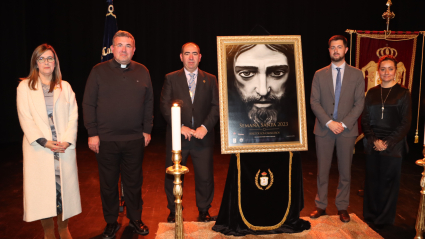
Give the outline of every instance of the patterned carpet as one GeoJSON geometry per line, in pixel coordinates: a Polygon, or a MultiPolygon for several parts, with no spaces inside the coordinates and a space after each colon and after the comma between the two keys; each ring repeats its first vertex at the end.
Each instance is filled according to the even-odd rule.
{"type": "MultiPolygon", "coordinates": [[[[303,218],[302,219],[310,221],[312,226],[311,229],[300,233],[290,234],[283,234],[263,235],[259,236],[249,235],[242,237],[226,236],[211,230],[215,222],[204,223],[194,222],[184,222],[185,239],[232,239],[236,238],[241,239],[251,239],[256,238],[275,239],[279,238],[290,239],[295,238],[322,239],[349,239],[353,238],[358,239],[365,239],[382,238],[379,234],[374,231],[354,214],[350,214],[352,220],[348,223],[344,223],[339,220],[339,216],[323,216],[317,219],[303,218]]],[[[167,239],[174,238],[174,223],[159,223],[159,227],[157,233],[156,239],[167,239]]]]}

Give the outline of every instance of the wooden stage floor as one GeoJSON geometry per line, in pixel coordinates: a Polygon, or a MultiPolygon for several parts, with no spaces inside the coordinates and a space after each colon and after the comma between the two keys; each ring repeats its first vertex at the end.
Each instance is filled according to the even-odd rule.
{"type": "MultiPolygon", "coordinates": [[[[43,231],[39,221],[27,223],[22,220],[23,211],[22,204],[22,154],[21,143],[0,144],[1,155],[0,166],[0,238],[43,238],[43,231]]],[[[166,197],[163,189],[165,169],[165,136],[163,132],[154,132],[152,136],[152,142],[146,149],[143,165],[144,181],[142,189],[144,204],[142,219],[150,228],[150,234],[144,237],[131,233],[125,213],[120,214],[119,221],[123,225],[117,234],[117,238],[155,238],[159,222],[165,222],[169,212],[166,206],[166,197]]],[[[97,164],[94,153],[87,148],[87,137],[80,137],[77,146],[77,155],[82,206],[82,213],[70,219],[69,227],[73,238],[100,238],[106,224],[103,219],[100,195],[97,164]]],[[[419,202],[420,180],[423,169],[415,164],[416,159],[420,157],[421,144],[411,148],[410,158],[405,159],[403,163],[401,182],[395,225],[377,232],[385,238],[413,238],[415,234],[415,223],[419,202]]],[[[302,152],[304,192],[305,205],[300,216],[308,216],[315,207],[314,202],[316,190],[316,161],[313,135],[309,135],[309,152],[302,152]]],[[[351,191],[349,213],[354,213],[363,220],[362,210],[363,198],[357,194],[364,182],[364,158],[361,145],[357,145],[353,161],[351,191]]],[[[219,137],[216,137],[214,160],[214,166],[215,194],[210,213],[213,216],[218,214],[224,188],[229,163],[230,155],[221,155],[220,150],[219,137]]],[[[190,159],[188,165],[190,173],[185,176],[184,195],[183,199],[184,211],[183,216],[185,221],[195,221],[198,214],[195,201],[194,182],[194,173],[190,159]]],[[[334,159],[331,170],[329,192],[329,205],[327,211],[329,215],[336,214],[337,210],[334,204],[338,177],[336,160],[334,159]]]]}

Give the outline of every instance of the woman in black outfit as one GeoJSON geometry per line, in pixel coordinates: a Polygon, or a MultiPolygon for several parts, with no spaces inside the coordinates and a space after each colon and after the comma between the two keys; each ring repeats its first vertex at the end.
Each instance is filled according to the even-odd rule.
{"type": "Polygon", "coordinates": [[[363,213],[365,221],[373,224],[379,228],[394,223],[396,212],[396,205],[398,196],[400,180],[402,157],[407,151],[406,136],[410,128],[411,122],[411,99],[409,90],[405,88],[396,82],[396,78],[397,62],[393,56],[387,55],[380,58],[377,66],[381,82],[381,84],[374,87],[369,90],[366,96],[364,110],[362,116],[362,126],[365,137],[364,142],[366,157],[366,175],[364,195],[364,204],[363,213]]]}

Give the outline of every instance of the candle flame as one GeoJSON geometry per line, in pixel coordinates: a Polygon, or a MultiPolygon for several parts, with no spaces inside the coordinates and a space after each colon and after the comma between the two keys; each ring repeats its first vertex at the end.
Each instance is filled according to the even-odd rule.
{"type": "Polygon", "coordinates": [[[173,104],[174,107],[178,107],[179,105],[176,103],[173,104]]]}

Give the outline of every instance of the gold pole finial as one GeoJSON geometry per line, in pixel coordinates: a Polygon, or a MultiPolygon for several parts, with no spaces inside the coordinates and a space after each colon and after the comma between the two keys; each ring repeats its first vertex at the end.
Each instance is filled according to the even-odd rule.
{"type": "Polygon", "coordinates": [[[390,11],[390,8],[392,4],[391,0],[388,0],[386,4],[388,6],[387,11],[383,13],[383,16],[382,14],[383,19],[386,19],[387,27],[387,33],[389,30],[389,24],[390,20],[394,18],[395,16],[395,14],[394,13],[390,11]]]}

